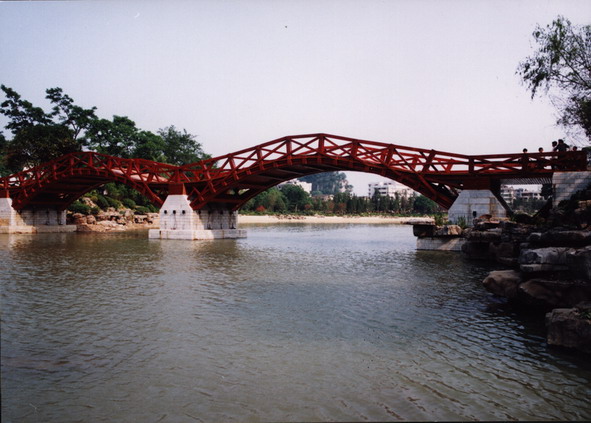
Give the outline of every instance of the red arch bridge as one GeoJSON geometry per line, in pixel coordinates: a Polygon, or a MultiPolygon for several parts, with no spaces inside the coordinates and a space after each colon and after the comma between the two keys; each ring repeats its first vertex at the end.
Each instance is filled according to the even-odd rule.
{"type": "Polygon", "coordinates": [[[139,159],[125,159],[92,152],[73,153],[24,171],[0,179],[0,227],[42,226],[65,225],[65,209],[83,194],[108,182],[121,182],[139,191],[161,209],[161,228],[153,236],[188,238],[241,236],[242,232],[236,228],[237,210],[252,197],[282,182],[307,175],[332,171],[357,171],[377,174],[401,183],[431,199],[452,213],[455,204],[468,192],[486,193],[480,201],[473,196],[467,207],[462,205],[459,214],[491,212],[503,213],[506,206],[500,195],[500,184],[533,184],[550,183],[555,172],[587,172],[587,158],[584,152],[555,152],[523,154],[466,155],[323,134],[310,134],[284,137],[242,150],[188,165],[176,166],[139,159]],[[479,201],[487,204],[488,209],[477,210],[479,201]]]}

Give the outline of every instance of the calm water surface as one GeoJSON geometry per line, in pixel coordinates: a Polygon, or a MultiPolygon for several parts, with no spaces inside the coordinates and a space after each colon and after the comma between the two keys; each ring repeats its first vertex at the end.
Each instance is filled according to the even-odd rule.
{"type": "Polygon", "coordinates": [[[250,226],[248,239],[205,242],[147,240],[147,233],[0,236],[2,415],[3,422],[68,421],[105,422],[269,421],[388,420],[591,420],[591,365],[582,358],[547,349],[539,321],[519,316],[484,291],[480,284],[490,267],[465,260],[457,253],[416,252],[411,227],[380,225],[295,225],[287,226],[250,226]]]}

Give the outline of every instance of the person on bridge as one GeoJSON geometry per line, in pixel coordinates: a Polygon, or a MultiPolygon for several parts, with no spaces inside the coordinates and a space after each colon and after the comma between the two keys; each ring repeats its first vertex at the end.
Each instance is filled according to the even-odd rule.
{"type": "MultiPolygon", "coordinates": [[[[543,169],[546,163],[546,159],[545,159],[542,157],[538,157],[536,164],[538,169],[543,169]]],[[[538,152],[540,154],[544,152],[544,149],[541,147],[539,147],[538,152]]]]}
{"type": "Polygon", "coordinates": [[[569,147],[564,141],[563,139],[559,139],[558,142],[558,144],[556,148],[556,151],[560,152],[564,152],[568,151],[569,147]]]}
{"type": "Polygon", "coordinates": [[[527,147],[523,149],[523,154],[521,159],[522,167],[522,171],[527,171],[529,164],[529,160],[527,147]]]}

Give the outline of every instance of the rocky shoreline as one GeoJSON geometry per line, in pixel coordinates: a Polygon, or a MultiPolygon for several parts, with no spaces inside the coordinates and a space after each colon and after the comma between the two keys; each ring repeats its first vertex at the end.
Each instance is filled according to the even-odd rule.
{"type": "Polygon", "coordinates": [[[514,220],[496,220],[487,215],[473,221],[473,227],[462,229],[456,225],[429,228],[421,225],[415,228],[415,235],[427,241],[431,239],[439,240],[445,245],[450,244],[450,239],[457,241],[461,250],[469,259],[495,261],[504,269],[491,272],[482,282],[485,289],[497,296],[506,298],[515,308],[545,318],[548,345],[568,348],[591,354],[591,186],[559,205],[534,218],[524,215],[517,215],[514,220]]]}
{"type": "Polygon", "coordinates": [[[575,193],[567,200],[561,201],[556,207],[544,209],[535,216],[515,215],[512,220],[504,219],[493,219],[490,215],[482,216],[472,222],[472,227],[462,229],[459,225],[415,225],[412,230],[417,238],[417,249],[460,251],[469,259],[494,261],[503,267],[499,270],[493,271],[482,281],[484,288],[496,296],[505,298],[516,309],[545,319],[548,345],[573,349],[591,355],[591,184],[584,189],[575,193]]]}
{"type": "Polygon", "coordinates": [[[159,228],[159,213],[150,213],[143,215],[134,214],[132,210],[126,209],[118,211],[111,207],[107,211],[102,211],[95,215],[91,214],[87,215],[80,213],[75,213],[67,215],[67,224],[72,225],[76,225],[76,232],[114,232],[130,230],[159,228]]]}
{"type": "Polygon", "coordinates": [[[591,231],[556,228],[544,231],[532,225],[516,224],[512,222],[501,222],[495,229],[489,222],[479,224],[465,234],[466,242],[462,248],[463,252],[472,259],[489,259],[512,268],[490,272],[482,282],[485,289],[498,296],[505,298],[517,308],[529,310],[534,313],[544,313],[547,330],[547,344],[574,349],[591,354],[591,231]]]}

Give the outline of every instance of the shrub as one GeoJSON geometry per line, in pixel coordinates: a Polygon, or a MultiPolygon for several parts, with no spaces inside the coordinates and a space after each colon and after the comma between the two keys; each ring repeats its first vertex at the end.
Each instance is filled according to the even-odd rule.
{"type": "Polygon", "coordinates": [[[434,220],[436,225],[438,226],[442,226],[445,224],[446,224],[447,219],[445,217],[442,213],[436,213],[434,216],[434,220]]]}
{"type": "Polygon", "coordinates": [[[110,197],[105,197],[106,201],[107,201],[109,206],[115,208],[115,209],[119,209],[122,208],[122,204],[121,201],[115,199],[110,197]]]}
{"type": "Polygon", "coordinates": [[[151,212],[152,211],[148,208],[150,207],[142,206],[137,206],[134,214],[139,214],[144,215],[151,212]]]}
{"type": "Polygon", "coordinates": [[[121,203],[127,208],[131,209],[135,209],[136,207],[137,206],[135,201],[129,198],[125,198],[121,200],[121,203]]]}
{"type": "Polygon", "coordinates": [[[109,203],[106,198],[102,195],[98,194],[100,195],[97,195],[97,201],[95,202],[98,206],[99,207],[104,210],[108,208],[109,207],[109,203]]]}
{"type": "Polygon", "coordinates": [[[463,216],[459,216],[456,223],[461,229],[465,229],[468,226],[466,220],[467,219],[463,216]]]}
{"type": "Polygon", "coordinates": [[[87,215],[90,213],[91,208],[87,205],[78,200],[75,200],[68,208],[68,210],[74,213],[81,213],[87,215]]]}

